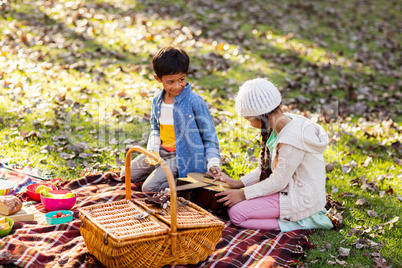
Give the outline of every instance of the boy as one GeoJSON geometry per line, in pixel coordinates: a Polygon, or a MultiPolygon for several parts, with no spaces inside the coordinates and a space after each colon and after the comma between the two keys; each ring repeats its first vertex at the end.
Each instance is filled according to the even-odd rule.
{"type": "MultiPolygon", "coordinates": [[[[192,91],[190,84],[186,80],[190,62],[188,54],[182,49],[170,46],[166,46],[160,49],[154,56],[152,62],[156,80],[163,85],[162,91],[155,96],[151,105],[151,131],[149,137],[147,149],[157,154],[167,162],[175,178],[180,177],[186,177],[189,172],[205,173],[209,171],[212,175],[220,175],[220,159],[219,144],[215,128],[210,113],[206,104],[200,96],[192,91]]],[[[131,181],[133,182],[145,180],[141,189],[145,192],[157,192],[169,187],[163,168],[153,163],[144,155],[140,155],[131,162],[131,181]]],[[[124,167],[120,175],[125,174],[124,167]]]]}

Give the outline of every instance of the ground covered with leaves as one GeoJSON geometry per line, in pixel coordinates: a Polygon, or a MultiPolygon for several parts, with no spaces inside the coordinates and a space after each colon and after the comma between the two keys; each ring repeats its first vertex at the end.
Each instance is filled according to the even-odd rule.
{"type": "Polygon", "coordinates": [[[309,116],[325,127],[330,137],[330,144],[325,153],[327,163],[327,192],[331,194],[344,218],[339,230],[318,231],[310,237],[317,246],[308,252],[304,261],[306,267],[338,266],[351,267],[402,267],[402,224],[399,218],[402,213],[402,180],[401,67],[401,1],[366,0],[294,1],[233,0],[229,1],[203,0],[186,1],[62,0],[43,1],[37,0],[0,0],[0,161],[32,166],[41,169],[40,175],[68,179],[79,178],[84,171],[103,171],[122,167],[127,148],[133,145],[145,145],[149,129],[150,100],[161,88],[153,78],[151,57],[162,45],[173,44],[185,48],[192,59],[188,80],[208,104],[217,128],[223,159],[223,170],[237,178],[256,167],[260,134],[235,114],[233,103],[239,85],[246,80],[258,77],[269,77],[283,93],[285,110],[309,116]]]}

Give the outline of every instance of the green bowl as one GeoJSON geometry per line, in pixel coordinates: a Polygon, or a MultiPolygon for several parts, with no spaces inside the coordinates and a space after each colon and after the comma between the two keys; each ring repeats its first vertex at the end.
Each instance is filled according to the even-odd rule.
{"type": "Polygon", "coordinates": [[[10,227],[6,229],[0,230],[0,237],[3,237],[9,234],[12,229],[14,221],[13,223],[13,220],[11,218],[5,217],[5,221],[8,222],[9,222],[10,227]]]}

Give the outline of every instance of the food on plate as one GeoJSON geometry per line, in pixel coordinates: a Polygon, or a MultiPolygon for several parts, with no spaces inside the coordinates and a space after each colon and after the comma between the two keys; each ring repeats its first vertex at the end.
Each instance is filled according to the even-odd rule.
{"type": "Polygon", "coordinates": [[[11,215],[16,213],[21,210],[22,206],[22,203],[19,198],[16,198],[18,197],[7,195],[9,196],[0,196],[0,214],[5,215],[11,215]]]}
{"type": "Polygon", "coordinates": [[[64,194],[53,194],[48,191],[50,190],[44,189],[40,191],[40,194],[44,196],[44,197],[56,199],[64,199],[71,198],[75,197],[75,194],[71,192],[64,194]]]}
{"type": "Polygon", "coordinates": [[[58,214],[53,215],[52,218],[59,218],[71,216],[68,214],[63,214],[63,213],[59,211],[59,212],[56,213],[58,214]]]}
{"type": "Polygon", "coordinates": [[[65,195],[66,198],[71,198],[75,197],[75,194],[71,192],[66,194],[65,195]]]}
{"type": "Polygon", "coordinates": [[[5,217],[1,217],[0,220],[0,230],[4,230],[10,228],[9,222],[7,222],[5,221],[5,217]]]}
{"type": "Polygon", "coordinates": [[[46,189],[48,191],[54,190],[52,188],[45,185],[40,185],[40,187],[39,185],[35,191],[35,193],[39,193],[43,190],[46,189]]]}

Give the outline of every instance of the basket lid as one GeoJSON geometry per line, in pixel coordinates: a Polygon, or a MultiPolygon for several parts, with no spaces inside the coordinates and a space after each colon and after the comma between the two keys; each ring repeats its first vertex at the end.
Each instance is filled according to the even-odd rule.
{"type": "Polygon", "coordinates": [[[129,200],[124,200],[120,201],[100,204],[84,207],[79,209],[81,219],[84,225],[87,220],[91,221],[99,229],[117,241],[122,241],[131,240],[136,238],[160,235],[165,234],[170,232],[170,228],[151,215],[143,209],[129,200]]]}
{"type": "MultiPolygon", "coordinates": [[[[178,197],[177,214],[177,228],[181,229],[200,228],[218,226],[224,226],[224,223],[215,216],[204,209],[182,197],[178,197]]],[[[156,205],[146,203],[144,198],[130,199],[139,205],[146,210],[155,211],[155,216],[163,221],[170,226],[171,224],[171,218],[170,205],[164,209],[156,205]]]]}

